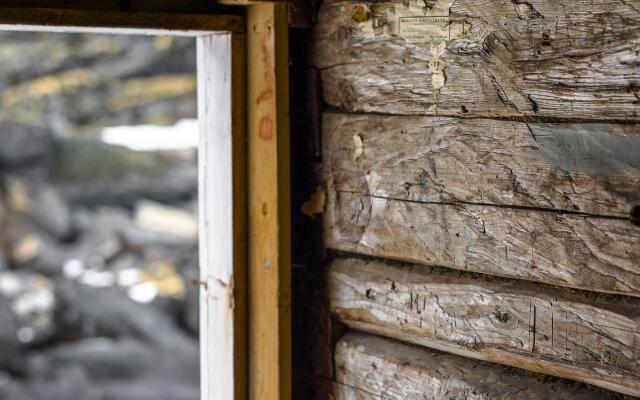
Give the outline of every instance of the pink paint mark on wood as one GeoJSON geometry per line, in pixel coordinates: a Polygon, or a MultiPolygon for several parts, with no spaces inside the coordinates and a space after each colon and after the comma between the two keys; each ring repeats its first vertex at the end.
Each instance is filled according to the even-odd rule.
{"type": "Polygon", "coordinates": [[[268,116],[263,116],[260,121],[259,132],[259,137],[264,140],[267,141],[272,139],[273,135],[273,123],[272,119],[268,116]]]}
{"type": "Polygon", "coordinates": [[[273,97],[273,90],[269,88],[270,89],[266,89],[261,92],[260,97],[259,95],[256,101],[256,104],[258,104],[263,101],[267,101],[272,99],[273,97]]]}

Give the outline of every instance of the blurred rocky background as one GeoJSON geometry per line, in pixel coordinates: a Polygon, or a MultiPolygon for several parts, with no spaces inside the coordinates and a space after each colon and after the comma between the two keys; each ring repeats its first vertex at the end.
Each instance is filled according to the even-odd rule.
{"type": "Polygon", "coordinates": [[[194,149],[139,151],[101,141],[104,127],[128,125],[170,125],[196,114],[195,42],[187,38],[27,33],[0,33],[0,399],[13,400],[175,400],[199,399],[197,286],[192,283],[198,276],[197,249],[197,169],[194,149]]]}

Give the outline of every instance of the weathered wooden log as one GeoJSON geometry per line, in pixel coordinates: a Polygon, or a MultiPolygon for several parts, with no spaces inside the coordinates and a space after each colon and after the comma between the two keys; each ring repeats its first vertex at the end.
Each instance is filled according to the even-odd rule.
{"type": "Polygon", "coordinates": [[[632,208],[640,203],[640,126],[596,124],[539,124],[507,121],[403,116],[389,116],[325,113],[323,119],[325,167],[326,180],[332,180],[336,190],[416,201],[450,203],[461,202],[536,207],[624,217],[629,217],[632,208]]]}
{"type": "Polygon", "coordinates": [[[329,188],[327,209],[325,213],[325,243],[327,247],[345,251],[507,277],[523,279],[576,288],[640,296],[640,227],[626,220],[525,209],[477,205],[436,204],[381,198],[364,194],[337,192],[329,188]]]}
{"type": "Polygon", "coordinates": [[[504,0],[439,0],[431,7],[418,0],[387,2],[344,0],[323,1],[315,31],[316,44],[313,64],[322,69],[325,99],[329,104],[354,112],[379,112],[397,114],[505,117],[537,117],[640,120],[638,83],[640,79],[638,47],[640,43],[640,1],[616,1],[533,0],[528,2],[504,0]]]}
{"type": "Polygon", "coordinates": [[[350,327],[477,359],[500,363],[537,372],[581,381],[628,394],[640,395],[640,365],[638,361],[637,345],[640,341],[640,300],[548,287],[525,282],[478,276],[414,265],[410,266],[386,265],[380,262],[368,262],[356,259],[339,259],[332,264],[329,273],[329,294],[332,312],[350,327]]]}
{"type": "Polygon", "coordinates": [[[419,400],[428,399],[435,400],[500,399],[505,400],[562,399],[611,399],[613,394],[591,387],[579,387],[568,382],[543,380],[541,376],[536,376],[493,364],[469,360],[456,356],[404,344],[365,334],[350,333],[337,344],[335,357],[336,363],[336,383],[334,387],[334,395],[337,400],[372,400],[376,399],[395,400],[419,400]]]}

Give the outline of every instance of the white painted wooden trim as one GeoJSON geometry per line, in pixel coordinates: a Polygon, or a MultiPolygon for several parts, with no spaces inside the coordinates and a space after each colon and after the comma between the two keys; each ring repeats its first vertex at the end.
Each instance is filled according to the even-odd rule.
{"type": "MultiPolygon", "coordinates": [[[[234,186],[242,182],[234,182],[234,151],[233,144],[234,116],[233,77],[232,33],[183,29],[170,29],[62,26],[20,25],[19,21],[14,24],[0,24],[0,30],[55,32],[88,32],[93,33],[195,36],[197,41],[198,93],[198,118],[200,133],[200,141],[198,149],[199,183],[200,293],[200,316],[201,400],[234,400],[236,393],[244,393],[235,386],[244,384],[244,376],[236,376],[238,368],[245,368],[243,354],[236,354],[239,345],[234,341],[246,339],[245,326],[235,327],[236,319],[234,291],[234,268],[242,264],[243,260],[234,260],[236,247],[234,229],[242,229],[235,225],[234,212],[246,210],[234,210],[234,186]]],[[[236,96],[245,96],[241,90],[236,96]]]]}
{"type": "Polygon", "coordinates": [[[158,29],[148,28],[133,28],[107,27],[103,28],[99,27],[54,26],[26,25],[22,25],[0,24],[0,31],[31,32],[66,33],[80,33],[103,34],[130,35],[155,36],[164,36],[162,35],[192,37],[209,36],[212,31],[192,30],[158,29]]]}
{"type": "Polygon", "coordinates": [[[233,400],[235,391],[234,369],[234,318],[233,277],[234,265],[233,172],[232,119],[232,34],[217,34],[198,37],[197,42],[198,66],[198,93],[200,134],[199,155],[200,255],[201,292],[200,309],[201,374],[202,400],[233,400]]]}

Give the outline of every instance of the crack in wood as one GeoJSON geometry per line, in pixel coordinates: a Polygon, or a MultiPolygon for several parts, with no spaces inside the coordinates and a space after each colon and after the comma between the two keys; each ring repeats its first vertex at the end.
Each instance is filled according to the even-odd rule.
{"type": "Polygon", "coordinates": [[[507,209],[533,211],[540,212],[582,216],[592,218],[625,221],[630,221],[632,217],[628,217],[609,215],[595,214],[563,209],[510,205],[504,205],[488,203],[472,202],[459,201],[455,202],[448,202],[426,201],[380,196],[361,192],[344,190],[336,190],[337,193],[344,193],[353,194],[365,197],[410,203],[436,205],[460,207],[466,205],[500,208],[507,209]]]}

